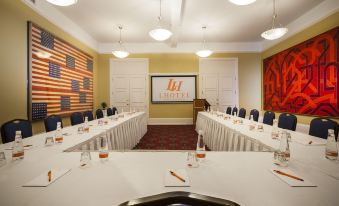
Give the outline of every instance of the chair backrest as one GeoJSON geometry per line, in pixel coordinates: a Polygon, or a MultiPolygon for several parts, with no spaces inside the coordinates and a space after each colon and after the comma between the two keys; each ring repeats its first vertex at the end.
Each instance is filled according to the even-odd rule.
{"type": "Polygon", "coordinates": [[[73,112],[75,113],[72,113],[70,117],[72,127],[73,125],[82,124],[84,122],[84,118],[82,114],[83,113],[77,112],[73,112]]]}
{"type": "Polygon", "coordinates": [[[273,121],[275,118],[275,113],[270,111],[266,111],[264,114],[263,121],[263,123],[269,125],[273,125],[273,121]]]}
{"type": "Polygon", "coordinates": [[[294,131],[296,130],[297,121],[297,117],[295,115],[287,113],[284,113],[280,114],[278,122],[278,127],[284,129],[286,129],[294,131]]]}
{"type": "Polygon", "coordinates": [[[242,108],[240,108],[238,117],[245,118],[246,114],[246,109],[242,108]]]}
{"type": "Polygon", "coordinates": [[[259,116],[259,111],[255,109],[252,109],[250,112],[250,118],[252,114],[253,116],[253,120],[257,122],[258,122],[259,116]]]}
{"type": "Polygon", "coordinates": [[[1,130],[2,142],[5,143],[11,142],[14,141],[15,137],[15,133],[20,130],[23,138],[24,138],[32,136],[32,127],[31,122],[27,121],[29,120],[19,119],[15,119],[5,123],[1,126],[1,130]]]}
{"type": "Polygon", "coordinates": [[[96,119],[104,118],[103,117],[103,111],[101,109],[97,109],[96,112],[96,119]]]}
{"type": "Polygon", "coordinates": [[[310,124],[309,135],[315,136],[320,138],[327,139],[328,133],[328,129],[333,129],[336,137],[338,137],[338,123],[330,119],[324,118],[314,118],[311,122],[310,124]]]}
{"type": "Polygon", "coordinates": [[[231,107],[227,107],[226,111],[226,115],[227,114],[231,115],[232,113],[232,108],[231,107]]]}
{"type": "Polygon", "coordinates": [[[238,113],[238,108],[236,107],[235,106],[232,110],[232,114],[230,115],[234,115],[234,113],[238,113]]]}
{"type": "Polygon", "coordinates": [[[112,116],[113,114],[113,110],[111,108],[107,108],[107,116],[112,116]]]}
{"type": "Polygon", "coordinates": [[[92,111],[85,111],[83,114],[84,119],[86,116],[88,119],[88,121],[92,121],[94,119],[92,111]]]}
{"type": "Polygon", "coordinates": [[[46,132],[48,132],[56,130],[57,126],[57,122],[61,122],[61,127],[63,127],[63,125],[61,117],[58,115],[52,115],[48,116],[48,117],[44,119],[44,123],[46,132]]]}
{"type": "Polygon", "coordinates": [[[113,114],[114,115],[116,115],[118,112],[117,108],[115,107],[112,108],[113,114]]]}

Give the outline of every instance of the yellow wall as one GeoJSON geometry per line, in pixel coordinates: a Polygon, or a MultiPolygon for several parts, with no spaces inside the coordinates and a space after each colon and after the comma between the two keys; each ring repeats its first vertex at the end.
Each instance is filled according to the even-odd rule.
{"type": "MultiPolygon", "coordinates": [[[[261,57],[260,53],[221,53],[212,55],[211,58],[219,57],[217,58],[225,57],[238,58],[239,63],[238,67],[239,75],[239,105],[249,110],[255,108],[259,110],[261,107],[261,88],[260,84],[261,80],[261,57]],[[249,98],[252,101],[248,101],[249,98]]],[[[133,54],[128,57],[131,58],[149,58],[149,73],[199,73],[199,58],[194,54],[178,53],[176,54],[133,54]]],[[[150,101],[150,118],[192,118],[193,114],[192,104],[152,104],[150,101]]],[[[109,62],[110,58],[115,58],[110,54],[99,54],[99,61],[99,98],[98,102],[104,101],[109,103],[109,62]]]]}
{"type": "MultiPolygon", "coordinates": [[[[69,35],[39,15],[19,0],[0,0],[0,28],[2,28],[0,34],[0,63],[0,97],[1,103],[0,110],[0,125],[4,122],[16,118],[20,118],[27,119],[27,36],[27,21],[32,21],[61,38],[69,42],[78,48],[94,57],[94,97],[95,105],[98,105],[96,100],[97,100],[98,89],[97,84],[97,76],[98,54],[78,40],[69,35]]],[[[33,122],[33,132],[36,133],[44,131],[43,121],[33,122]]],[[[69,125],[69,118],[64,118],[65,125],[69,125]]]]}
{"type": "MultiPolygon", "coordinates": [[[[0,124],[14,118],[27,118],[27,21],[32,21],[94,57],[94,104],[96,109],[102,101],[109,102],[109,59],[114,57],[109,54],[98,54],[81,42],[68,34],[44,18],[39,15],[19,0],[2,0],[0,3],[0,27],[3,28],[0,33],[0,43],[1,47],[0,52],[0,97],[1,101],[0,112],[0,124]]],[[[246,108],[248,111],[253,108],[260,109],[262,98],[261,86],[262,78],[262,70],[261,61],[265,58],[317,35],[339,25],[339,12],[338,12],[320,22],[267,50],[262,53],[221,53],[212,55],[211,58],[220,57],[234,57],[238,58],[239,66],[239,100],[240,106],[246,108]]],[[[199,68],[199,59],[195,54],[179,53],[175,54],[132,54],[130,58],[149,58],[149,73],[197,73],[199,68]]],[[[192,118],[192,104],[150,104],[150,118],[192,118]]],[[[35,133],[44,131],[42,121],[33,123],[33,129],[35,133]]],[[[298,116],[299,122],[305,123],[309,123],[311,117],[298,116]]],[[[69,124],[68,118],[65,118],[65,125],[69,124]]]]}
{"type": "MultiPolygon", "coordinates": [[[[338,26],[339,26],[339,12],[336,12],[336,13],[319,22],[289,38],[270,48],[266,50],[262,53],[262,59],[264,59],[284,50],[300,43],[306,40],[316,36],[329,30],[338,26]]],[[[310,116],[306,116],[298,115],[297,114],[298,122],[302,123],[309,124],[310,122],[314,117],[310,116]]],[[[339,118],[338,116],[335,120],[339,123],[339,118]]]]}

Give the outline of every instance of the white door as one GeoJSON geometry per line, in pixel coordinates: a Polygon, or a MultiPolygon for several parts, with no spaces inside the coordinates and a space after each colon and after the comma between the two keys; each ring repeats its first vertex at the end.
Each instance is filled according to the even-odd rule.
{"type": "Polygon", "coordinates": [[[145,111],[148,115],[148,59],[137,58],[133,59],[127,59],[129,58],[121,60],[113,59],[110,62],[110,104],[116,107],[119,112],[123,110],[128,111],[135,109],[139,111],[145,111]]]}
{"type": "Polygon", "coordinates": [[[223,111],[229,106],[233,107],[238,105],[238,94],[237,90],[238,86],[237,78],[238,64],[237,59],[233,58],[209,58],[207,59],[200,59],[199,71],[200,81],[200,98],[206,98],[211,105],[213,109],[223,111]]]}
{"type": "Polygon", "coordinates": [[[218,106],[218,99],[219,97],[218,92],[219,94],[218,87],[218,76],[216,75],[207,75],[209,74],[202,76],[202,80],[203,88],[201,97],[206,99],[211,105],[211,109],[216,110],[218,106]]]}
{"type": "Polygon", "coordinates": [[[129,78],[126,76],[115,76],[113,77],[112,78],[113,90],[111,91],[113,102],[111,99],[111,105],[115,106],[118,110],[118,111],[122,111],[122,109],[125,111],[129,111],[130,97],[129,78]]]}
{"type": "Polygon", "coordinates": [[[130,93],[129,102],[130,109],[135,109],[139,111],[145,111],[147,110],[147,106],[146,85],[146,76],[139,75],[141,76],[134,76],[130,77],[129,82],[130,93]]]}

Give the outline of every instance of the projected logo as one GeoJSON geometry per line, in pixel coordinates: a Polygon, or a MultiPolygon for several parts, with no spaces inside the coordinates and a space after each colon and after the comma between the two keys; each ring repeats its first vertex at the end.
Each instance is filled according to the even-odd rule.
{"type": "Polygon", "coordinates": [[[153,78],[152,81],[152,101],[167,102],[165,101],[175,102],[192,101],[195,97],[195,77],[161,77],[157,78],[153,78]]]}

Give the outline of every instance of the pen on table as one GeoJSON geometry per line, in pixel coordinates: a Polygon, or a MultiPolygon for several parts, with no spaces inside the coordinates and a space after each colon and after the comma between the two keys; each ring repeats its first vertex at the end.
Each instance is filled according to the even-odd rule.
{"type": "Polygon", "coordinates": [[[171,171],[170,170],[171,175],[177,178],[183,182],[185,182],[185,179],[184,179],[176,174],[175,172],[171,171]]]}
{"type": "Polygon", "coordinates": [[[52,174],[51,170],[49,171],[48,172],[48,181],[51,182],[52,178],[52,174]]]}
{"type": "Polygon", "coordinates": [[[298,177],[288,174],[284,172],[282,172],[278,170],[274,170],[274,172],[278,173],[278,174],[286,176],[300,181],[304,181],[304,180],[298,177]]]}

